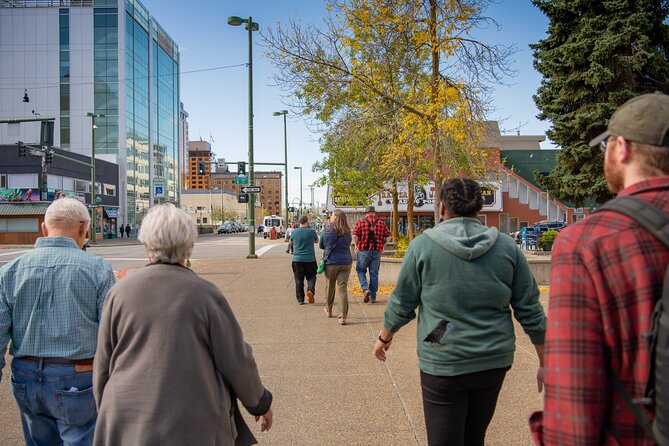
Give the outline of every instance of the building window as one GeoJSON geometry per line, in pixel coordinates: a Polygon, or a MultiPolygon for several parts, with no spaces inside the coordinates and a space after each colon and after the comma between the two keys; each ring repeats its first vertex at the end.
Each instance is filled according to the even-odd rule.
{"type": "Polygon", "coordinates": [[[38,174],[9,174],[7,180],[7,188],[35,188],[39,187],[38,178],[38,174]]]}
{"type": "Polygon", "coordinates": [[[5,174],[1,174],[0,177],[0,188],[7,188],[7,179],[5,174]]]}
{"type": "Polygon", "coordinates": [[[9,232],[32,233],[39,232],[39,218],[0,218],[0,232],[9,232]]]}
{"type": "Polygon", "coordinates": [[[76,192],[85,193],[89,191],[89,184],[87,181],[75,179],[74,182],[74,188],[76,192]]]}
{"type": "Polygon", "coordinates": [[[105,184],[104,187],[104,194],[108,196],[116,196],[116,187],[115,185],[105,184]]]}

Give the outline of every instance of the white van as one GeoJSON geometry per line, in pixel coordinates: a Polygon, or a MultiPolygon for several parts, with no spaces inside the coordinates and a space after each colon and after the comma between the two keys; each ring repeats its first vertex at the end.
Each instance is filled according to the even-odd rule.
{"type": "Polygon", "coordinates": [[[270,228],[275,226],[277,233],[277,238],[284,237],[286,228],[285,219],[282,217],[274,215],[269,216],[265,216],[263,220],[263,234],[264,238],[270,238],[270,228]]]}

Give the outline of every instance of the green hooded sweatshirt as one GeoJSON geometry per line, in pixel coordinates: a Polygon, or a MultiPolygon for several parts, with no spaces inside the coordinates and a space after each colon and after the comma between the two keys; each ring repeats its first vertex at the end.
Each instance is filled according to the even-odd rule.
{"type": "Polygon", "coordinates": [[[459,217],[446,220],[412,241],[406,253],[395,288],[386,307],[384,325],[390,332],[395,332],[415,318],[418,307],[417,335],[419,367],[423,372],[437,376],[453,376],[510,366],[513,361],[515,338],[511,310],[534,345],[544,343],[546,320],[543,308],[539,302],[539,290],[526,258],[512,238],[482,224],[475,218],[459,217]]]}

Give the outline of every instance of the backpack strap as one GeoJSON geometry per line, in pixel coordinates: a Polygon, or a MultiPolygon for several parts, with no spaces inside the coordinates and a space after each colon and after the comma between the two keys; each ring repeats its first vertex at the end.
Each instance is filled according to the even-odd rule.
{"type": "Polygon", "coordinates": [[[606,211],[606,210],[620,213],[627,216],[636,221],[642,226],[653,234],[669,248],[669,218],[665,212],[646,201],[637,197],[629,196],[625,196],[608,201],[594,212],[606,211]]]}
{"type": "MultiPolygon", "coordinates": [[[[669,269],[663,284],[663,295],[659,300],[653,313],[651,332],[643,335],[651,339],[651,370],[650,375],[643,398],[634,401],[630,394],[621,381],[617,374],[613,369],[609,359],[606,366],[613,388],[619,393],[634,416],[637,422],[643,429],[647,437],[654,438],[653,429],[653,421],[639,405],[652,403],[651,394],[654,380],[655,358],[654,352],[656,347],[654,343],[658,340],[655,335],[659,321],[658,315],[661,310],[664,300],[668,299],[669,291],[669,269]]],[[[669,217],[665,212],[646,201],[637,197],[625,196],[611,200],[599,208],[594,212],[609,211],[616,212],[627,216],[638,223],[651,233],[669,248],[669,217]]],[[[606,353],[610,358],[610,352],[606,353]]]]}

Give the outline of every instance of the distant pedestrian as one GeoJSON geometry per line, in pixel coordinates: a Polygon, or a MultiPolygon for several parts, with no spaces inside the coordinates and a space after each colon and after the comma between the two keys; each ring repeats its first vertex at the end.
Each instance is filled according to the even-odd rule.
{"type": "Polygon", "coordinates": [[[332,317],[332,309],[334,302],[336,289],[339,299],[339,324],[346,325],[349,305],[347,291],[348,280],[351,272],[352,258],[350,250],[352,239],[351,230],[347,223],[346,214],[337,208],[333,213],[329,224],[325,227],[320,242],[320,247],[324,250],[323,257],[326,261],[324,273],[327,280],[326,285],[326,302],[325,311],[328,317],[332,317]]]}
{"type": "Polygon", "coordinates": [[[374,206],[368,206],[365,211],[365,217],[357,222],[353,234],[353,240],[355,244],[356,258],[356,269],[361,287],[363,291],[365,303],[373,303],[376,301],[378,286],[378,276],[380,265],[381,254],[387,239],[391,234],[384,221],[376,216],[376,212],[374,206]],[[369,284],[366,276],[369,269],[369,284]]]}
{"type": "Polygon", "coordinates": [[[314,244],[318,242],[318,236],[315,230],[309,227],[308,222],[308,218],[305,214],[298,219],[299,227],[293,230],[291,237],[294,252],[292,260],[292,267],[295,281],[297,302],[301,305],[305,303],[304,280],[307,279],[307,294],[309,304],[314,304],[317,265],[316,260],[314,244]]]}
{"type": "Polygon", "coordinates": [[[506,374],[513,362],[515,343],[512,313],[535,346],[541,362],[546,320],[539,298],[539,289],[525,256],[510,237],[482,224],[476,217],[484,204],[479,184],[471,179],[455,178],[444,182],[441,192],[439,211],[444,220],[434,228],[427,230],[410,244],[401,267],[396,286],[385,309],[384,323],[373,351],[378,360],[385,361],[386,353],[396,332],[417,317],[417,347],[427,436],[429,445],[484,445],[486,431],[495,411],[498,395],[506,374]]]}
{"type": "Polygon", "coordinates": [[[128,224],[126,224],[125,229],[126,237],[129,238],[130,236],[131,230],[131,226],[128,224]]]}
{"type": "Polygon", "coordinates": [[[150,263],[123,278],[109,293],[102,317],[95,364],[94,392],[99,414],[95,435],[95,445],[211,445],[256,444],[237,407],[237,398],[250,414],[261,420],[261,431],[267,431],[272,425],[272,394],[264,388],[250,346],[245,342],[239,325],[227,301],[216,286],[200,278],[184,265],[192,252],[197,235],[196,227],[186,213],[170,204],[153,206],[143,220],[140,241],[145,247],[150,263]]]}
{"type": "Polygon", "coordinates": [[[82,250],[90,219],[86,206],[74,198],[62,198],[54,201],[48,208],[41,226],[45,237],[38,238],[33,250],[0,268],[0,373],[4,367],[7,343],[11,341],[10,353],[12,357],[10,387],[18,405],[26,445],[89,445],[93,443],[96,413],[92,390],[93,361],[104,299],[115,280],[113,271],[109,263],[98,256],[86,253],[82,250]]]}
{"type": "Polygon", "coordinates": [[[292,223],[288,225],[285,236],[285,241],[289,243],[286,249],[286,253],[293,253],[293,247],[291,241],[291,236],[294,229],[292,223]]]}
{"type": "MultiPolygon", "coordinates": [[[[628,216],[613,211],[603,210],[564,228],[556,239],[552,252],[548,322],[546,338],[544,413],[534,413],[531,421],[537,442],[546,445],[655,445],[642,426],[635,418],[644,414],[651,422],[656,414],[667,416],[667,406],[654,403],[644,391],[658,389],[657,395],[667,396],[667,369],[663,367],[652,373],[653,366],[666,356],[666,337],[662,337],[662,327],[669,311],[665,306],[656,326],[651,316],[668,283],[664,278],[669,259],[669,250],[655,235],[628,216]],[[615,376],[627,392],[632,409],[614,383],[615,376]],[[652,331],[658,332],[657,347],[650,345],[648,335],[652,331]],[[655,348],[659,358],[655,363],[655,348]]],[[[669,94],[653,93],[635,97],[618,108],[609,119],[606,131],[590,141],[590,147],[599,146],[603,151],[604,174],[609,190],[618,196],[642,200],[649,211],[651,206],[669,216],[669,94]]],[[[665,420],[655,426],[657,444],[668,445],[669,425],[665,420]]]]}

